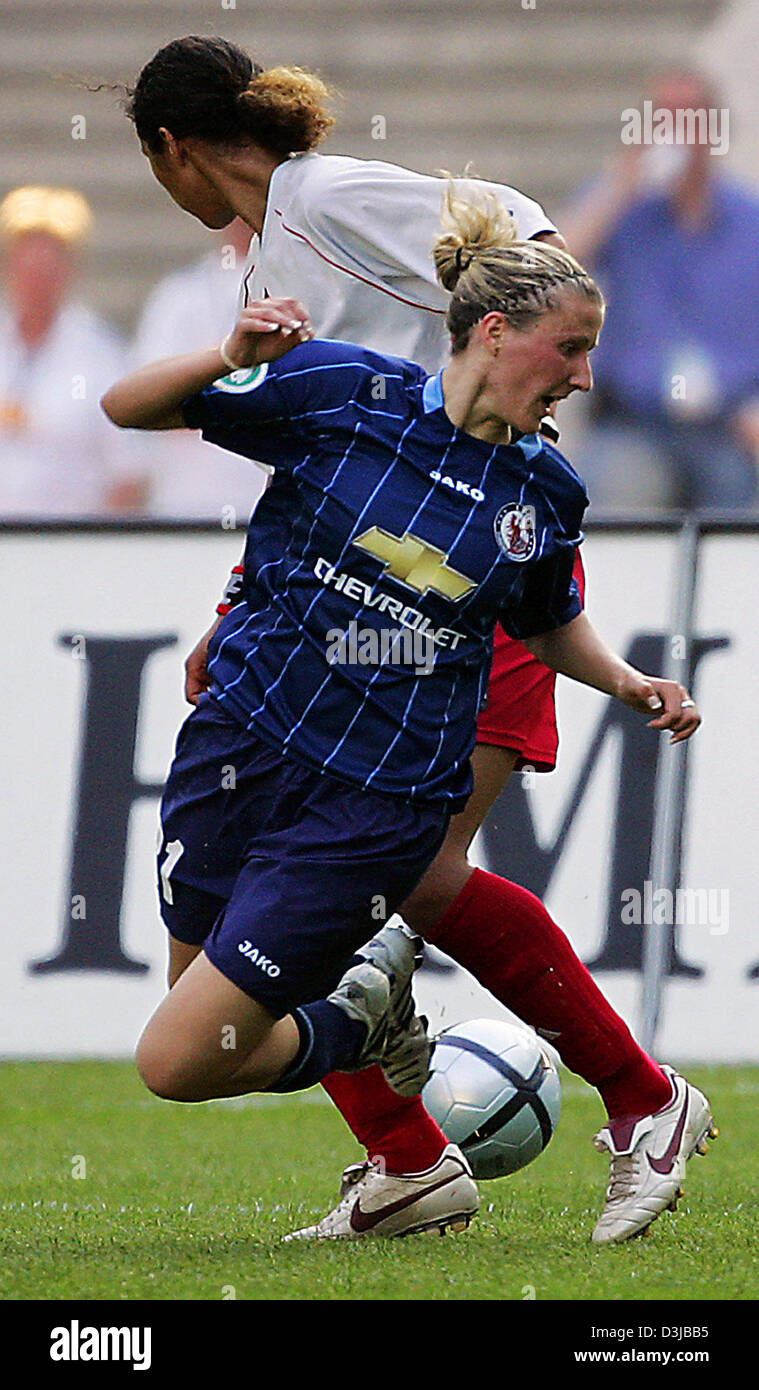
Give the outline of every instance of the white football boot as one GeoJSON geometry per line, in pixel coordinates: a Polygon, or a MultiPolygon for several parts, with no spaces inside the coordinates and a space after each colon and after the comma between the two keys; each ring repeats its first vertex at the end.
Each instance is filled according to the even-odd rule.
{"type": "Polygon", "coordinates": [[[351,1071],[363,1069],[376,1062],[381,1065],[389,1083],[398,1094],[409,1097],[419,1094],[428,1080],[433,1045],[427,1034],[427,1021],[416,1016],[411,984],[413,974],[422,957],[423,942],[403,926],[387,926],[357,952],[367,963],[355,965],[348,970],[328,1000],[367,1025],[367,1040],[351,1071]]]}
{"type": "Polygon", "coordinates": [[[644,1232],[665,1208],[674,1211],[681,1195],[686,1163],[695,1153],[704,1154],[708,1149],[707,1139],[717,1135],[708,1101],[704,1095],[666,1065],[663,1070],[672,1082],[673,1095],[668,1104],[654,1114],[628,1120],[612,1121],[595,1136],[596,1149],[611,1153],[611,1171],[604,1210],[593,1232],[592,1241],[597,1244],[617,1243],[644,1232]]]}
{"type": "Polygon", "coordinates": [[[421,1232],[436,1231],[443,1235],[448,1228],[458,1232],[465,1229],[478,1210],[479,1202],[478,1192],[466,1159],[456,1145],[448,1144],[436,1164],[421,1173],[395,1174],[384,1171],[383,1165],[377,1160],[352,1165],[344,1171],[339,1204],[316,1224],[300,1229],[284,1237],[285,1241],[317,1239],[358,1239],[364,1237],[398,1237],[421,1232]]]}

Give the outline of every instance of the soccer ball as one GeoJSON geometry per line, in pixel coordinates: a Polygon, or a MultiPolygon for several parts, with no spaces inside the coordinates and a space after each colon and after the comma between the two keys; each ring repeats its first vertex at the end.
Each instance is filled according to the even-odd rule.
{"type": "Polygon", "coordinates": [[[463,1150],[476,1179],[490,1179],[513,1173],[533,1161],[547,1145],[559,1121],[561,1106],[561,1087],[558,1073],[536,1034],[524,1025],[501,1020],[477,1019],[449,1028],[436,1039],[431,1075],[422,1094],[423,1103],[449,1139],[463,1150]]]}

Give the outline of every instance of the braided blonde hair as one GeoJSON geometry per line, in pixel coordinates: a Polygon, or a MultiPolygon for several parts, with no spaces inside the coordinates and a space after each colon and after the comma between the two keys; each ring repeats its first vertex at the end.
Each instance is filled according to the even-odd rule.
{"type": "Polygon", "coordinates": [[[443,228],[432,249],[438,280],[452,295],[445,321],[452,336],[452,352],[460,352],[467,346],[472,327],[489,312],[500,311],[515,331],[527,331],[541,316],[557,307],[564,289],[572,288],[603,309],[604,299],[594,280],[570,254],[554,246],[538,241],[519,241],[515,219],[491,192],[482,191],[475,199],[458,195],[456,181],[450,178],[444,195],[441,220],[443,228]]]}

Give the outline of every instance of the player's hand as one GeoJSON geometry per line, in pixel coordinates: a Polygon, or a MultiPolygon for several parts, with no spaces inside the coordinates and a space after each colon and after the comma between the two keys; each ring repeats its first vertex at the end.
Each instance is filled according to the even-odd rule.
{"type": "Polygon", "coordinates": [[[307,312],[298,300],[287,298],[272,298],[253,302],[242,310],[235,327],[226,340],[226,349],[231,359],[243,368],[275,360],[299,344],[314,337],[314,330],[307,312]]]}
{"type": "Polygon", "coordinates": [[[208,690],[210,683],[207,665],[207,655],[209,643],[222,621],[223,617],[219,616],[210,628],[202,637],[188,656],[185,662],[185,679],[184,692],[187,702],[197,706],[200,695],[208,690]]]}
{"type": "Polygon", "coordinates": [[[701,724],[701,716],[687,689],[678,682],[639,674],[636,680],[631,679],[627,687],[618,694],[622,702],[641,712],[650,713],[655,710],[655,717],[649,720],[648,727],[660,730],[670,730],[672,743],[678,743],[691,737],[701,724]]]}

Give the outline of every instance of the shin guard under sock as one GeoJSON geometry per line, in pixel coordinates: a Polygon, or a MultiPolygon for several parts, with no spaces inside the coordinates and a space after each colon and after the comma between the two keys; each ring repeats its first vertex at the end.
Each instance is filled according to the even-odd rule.
{"type": "Polygon", "coordinates": [[[357,1058],[366,1041],[367,1030],[365,1025],[349,1016],[343,1009],[325,1000],[321,1000],[294,1010],[292,1016],[298,1028],[300,1039],[299,1049],[286,1071],[275,1084],[268,1088],[271,1092],[284,1093],[302,1090],[318,1083],[330,1072],[344,1066],[350,1066],[357,1058]]]}
{"type": "Polygon", "coordinates": [[[447,1142],[443,1133],[424,1108],[420,1097],[404,1098],[393,1092],[379,1065],[351,1074],[335,1073],[325,1077],[322,1083],[360,1143],[365,1147],[370,1158],[382,1158],[388,1171],[396,1173],[412,1173],[425,1171],[437,1162],[447,1142]]]}

